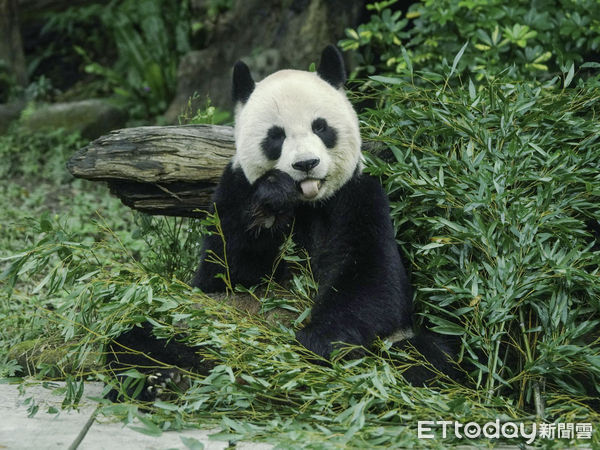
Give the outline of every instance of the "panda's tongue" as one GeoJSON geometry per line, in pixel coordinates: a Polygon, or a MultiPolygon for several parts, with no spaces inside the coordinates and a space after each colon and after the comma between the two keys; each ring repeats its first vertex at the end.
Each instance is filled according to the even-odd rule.
{"type": "Polygon", "coordinates": [[[300,188],[304,196],[309,199],[314,198],[318,194],[320,186],[320,180],[312,179],[307,179],[300,182],[300,188]]]}

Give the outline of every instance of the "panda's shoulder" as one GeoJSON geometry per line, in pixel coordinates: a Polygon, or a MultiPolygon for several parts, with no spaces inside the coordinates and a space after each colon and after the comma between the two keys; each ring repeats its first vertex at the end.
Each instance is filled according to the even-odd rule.
{"type": "Polygon", "coordinates": [[[371,198],[374,196],[385,196],[385,192],[382,186],[379,178],[366,173],[355,173],[345,187],[347,196],[348,194],[356,198],[371,198]]]}
{"type": "Polygon", "coordinates": [[[354,209],[358,208],[364,213],[368,211],[376,212],[381,211],[388,215],[389,207],[387,196],[378,177],[373,176],[365,173],[355,173],[352,177],[341,190],[338,200],[341,204],[354,209]]]}
{"type": "Polygon", "coordinates": [[[232,207],[240,206],[241,208],[248,200],[248,198],[251,193],[251,186],[240,167],[236,167],[230,162],[225,168],[221,176],[220,181],[217,185],[213,195],[213,201],[232,207]]]}
{"type": "Polygon", "coordinates": [[[235,165],[230,161],[226,166],[221,176],[221,180],[218,187],[229,187],[233,186],[238,189],[241,186],[249,188],[250,184],[245,175],[241,167],[235,165]]]}

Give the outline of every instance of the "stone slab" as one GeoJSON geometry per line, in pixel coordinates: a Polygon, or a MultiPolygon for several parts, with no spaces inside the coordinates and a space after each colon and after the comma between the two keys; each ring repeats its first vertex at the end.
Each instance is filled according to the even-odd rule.
{"type": "MultiPolygon", "coordinates": [[[[63,397],[53,393],[51,389],[46,389],[40,384],[26,387],[25,395],[20,396],[17,385],[0,384],[0,439],[0,448],[15,449],[67,449],[75,439],[88,420],[95,408],[95,404],[86,399],[80,411],[64,411],[60,410],[63,397]],[[29,419],[27,410],[29,405],[25,403],[28,398],[32,399],[39,408],[38,412],[29,419]],[[47,412],[49,407],[53,407],[60,411],[58,414],[51,414],[47,412]]],[[[101,385],[92,384],[85,389],[84,396],[99,395],[102,390],[101,385]]]]}
{"type": "MultiPolygon", "coordinates": [[[[25,386],[24,396],[20,394],[18,385],[0,384],[0,449],[28,450],[33,449],[66,449],[71,446],[96,409],[96,404],[90,397],[100,397],[103,389],[102,383],[86,383],[79,411],[64,411],[60,409],[63,398],[62,394],[54,392],[56,387],[64,386],[64,383],[52,383],[50,388],[46,388],[40,383],[25,386]],[[28,417],[28,408],[33,402],[40,408],[32,418],[28,417]],[[59,411],[52,413],[47,410],[52,407],[59,411]]],[[[77,448],[82,450],[187,449],[181,437],[193,438],[199,442],[208,450],[221,450],[229,447],[229,443],[224,441],[211,440],[209,436],[220,430],[213,429],[195,429],[176,432],[165,432],[159,437],[149,436],[100,416],[94,422],[77,448]]],[[[266,444],[246,442],[238,442],[236,448],[246,450],[270,450],[273,446],[266,444]]]]}

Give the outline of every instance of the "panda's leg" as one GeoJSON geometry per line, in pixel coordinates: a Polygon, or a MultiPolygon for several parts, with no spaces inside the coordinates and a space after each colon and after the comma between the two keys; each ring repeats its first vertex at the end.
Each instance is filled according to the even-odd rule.
{"type": "Polygon", "coordinates": [[[335,347],[335,342],[343,342],[354,345],[368,345],[378,336],[384,337],[398,330],[411,327],[412,293],[397,249],[386,196],[378,180],[364,175],[357,174],[341,188],[328,203],[317,209],[300,211],[299,223],[317,223],[313,226],[298,229],[299,240],[308,242],[311,262],[319,287],[309,324],[297,333],[298,340],[309,349],[327,359],[335,347]]]}
{"type": "Polygon", "coordinates": [[[441,373],[454,380],[464,380],[464,372],[460,370],[453,358],[458,354],[460,343],[459,339],[449,336],[441,335],[426,331],[421,331],[416,335],[400,341],[393,344],[393,347],[411,352],[413,348],[426,360],[421,364],[416,364],[409,367],[403,372],[404,378],[414,386],[422,386],[426,385],[428,381],[434,379],[441,373]]]}
{"type": "MultiPolygon", "coordinates": [[[[327,217],[327,227],[318,227],[323,235],[311,237],[317,243],[311,250],[311,262],[316,271],[319,288],[310,323],[297,333],[298,340],[309,349],[327,359],[339,342],[368,347],[376,337],[384,338],[400,331],[412,329],[412,290],[397,247],[387,197],[378,180],[361,174],[349,181],[321,215],[327,217]],[[319,245],[325,241],[327,246],[319,245]]],[[[438,344],[430,347],[434,356],[443,353],[438,344]]],[[[420,348],[425,348],[427,339],[418,339],[413,342],[420,348]]]]}
{"type": "MultiPolygon", "coordinates": [[[[312,236],[313,240],[318,243],[327,242],[328,246],[318,245],[311,249],[311,261],[319,283],[319,290],[310,322],[305,328],[298,331],[296,336],[300,343],[315,353],[325,358],[330,357],[338,342],[361,346],[369,346],[376,337],[385,338],[401,332],[412,334],[412,290],[397,247],[386,195],[376,179],[364,175],[355,178],[346,185],[325,213],[329,227],[320,227],[325,230],[323,236],[312,236]]],[[[426,333],[422,333],[405,340],[398,345],[415,347],[436,370],[452,376],[456,373],[448,357],[455,354],[456,345],[443,336],[426,333]]],[[[406,378],[414,384],[420,384],[436,375],[434,371],[424,368],[409,371],[406,378]]]]}
{"type": "MultiPolygon", "coordinates": [[[[378,337],[384,338],[402,334],[407,338],[395,343],[394,347],[409,351],[414,349],[424,357],[423,364],[410,367],[404,373],[405,379],[415,386],[423,385],[441,373],[453,379],[459,379],[460,372],[452,359],[457,353],[458,343],[447,336],[438,335],[430,332],[420,332],[414,336],[412,329],[412,317],[410,292],[405,276],[398,277],[387,269],[391,268],[398,273],[402,273],[403,269],[395,258],[387,261],[383,257],[381,265],[371,261],[364,270],[356,272],[346,265],[349,277],[341,275],[337,278],[339,287],[320,292],[309,324],[296,333],[296,338],[302,345],[323,358],[329,359],[334,350],[347,344],[368,347],[378,337]],[[379,279],[377,283],[370,282],[379,279]]],[[[363,353],[359,350],[353,350],[347,356],[356,358],[363,353]]]]}
{"type": "Polygon", "coordinates": [[[115,385],[105,396],[113,402],[122,401],[131,398],[149,402],[158,397],[167,398],[170,393],[186,390],[191,382],[185,372],[193,368],[196,372],[208,374],[213,365],[209,362],[200,360],[193,349],[177,341],[177,338],[169,340],[155,338],[152,332],[152,326],[146,321],[140,326],[136,326],[109,343],[107,347],[105,364],[108,372],[115,380],[115,385]],[[134,369],[145,376],[141,379],[129,376],[125,373],[134,369]]]}

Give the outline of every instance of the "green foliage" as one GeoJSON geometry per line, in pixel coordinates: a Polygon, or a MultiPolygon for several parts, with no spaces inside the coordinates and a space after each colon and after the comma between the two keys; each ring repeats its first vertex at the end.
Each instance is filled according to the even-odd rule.
{"type": "Polygon", "coordinates": [[[205,5],[207,18],[212,21],[216,20],[217,17],[224,12],[230,10],[233,6],[235,0],[206,0],[205,5]]]}
{"type": "MultiPolygon", "coordinates": [[[[148,219],[149,224],[134,224],[134,215],[109,194],[104,185],[73,179],[65,169],[66,160],[76,150],[86,144],[77,134],[70,134],[60,129],[42,133],[33,133],[14,126],[8,133],[0,137],[1,178],[6,181],[0,184],[0,269],[0,319],[4,325],[0,333],[0,373],[11,374],[15,372],[16,362],[6,352],[22,343],[33,342],[43,336],[42,345],[35,345],[32,351],[64,355],[65,351],[55,351],[56,346],[65,350],[65,339],[59,326],[60,316],[55,314],[57,306],[65,301],[64,308],[76,307],[77,303],[63,290],[60,295],[53,296],[41,295],[44,287],[64,289],[82,269],[77,269],[82,262],[72,256],[82,249],[89,250],[84,267],[89,268],[107,263],[110,268],[131,260],[138,269],[163,273],[168,277],[177,260],[181,265],[177,274],[182,278],[197,265],[197,238],[191,238],[194,224],[183,219],[148,219]],[[29,258],[28,248],[38,249],[39,264],[26,263],[21,268],[25,273],[33,270],[30,276],[12,286],[10,296],[6,289],[6,279],[16,258],[29,258]],[[189,249],[182,248],[183,242],[174,242],[177,237],[190,241],[189,249]],[[102,243],[110,239],[116,246],[110,247],[102,243]],[[154,251],[160,248],[162,252],[158,257],[154,251]]],[[[48,375],[57,376],[60,371],[74,370],[72,366],[62,364],[58,372],[56,365],[48,363],[37,369],[48,375]]],[[[88,311],[94,304],[82,305],[83,312],[88,311]]],[[[80,364],[89,364],[85,356],[80,364]]]]}
{"type": "Polygon", "coordinates": [[[49,101],[54,99],[58,92],[54,87],[51,80],[43,74],[39,76],[26,87],[20,86],[5,61],[0,59],[0,103],[7,103],[12,101],[24,99],[28,101],[49,101]]]}
{"type": "Polygon", "coordinates": [[[0,174],[0,178],[17,177],[26,177],[37,176],[48,180],[63,181],[69,176],[65,169],[64,164],[67,158],[76,150],[84,145],[83,141],[78,134],[69,133],[61,129],[39,132],[34,132],[15,126],[8,132],[0,136],[0,174]]]}
{"type": "Polygon", "coordinates": [[[34,102],[49,102],[55,99],[58,93],[58,90],[54,88],[51,80],[44,75],[41,75],[32,82],[23,90],[24,98],[29,101],[34,102]]]}
{"type": "MultiPolygon", "coordinates": [[[[600,221],[599,136],[600,81],[597,76],[582,77],[573,63],[597,48],[596,2],[500,3],[494,1],[420,2],[404,18],[391,10],[394,0],[372,4],[373,20],[350,34],[345,46],[362,49],[362,73],[384,72],[368,79],[374,108],[361,115],[365,138],[382,144],[383,149],[367,156],[367,170],[380,177],[389,194],[398,238],[411,270],[418,316],[424,327],[461,339],[461,361],[473,363],[468,387],[440,376],[435,389],[408,386],[401,375],[412,364],[425,364],[418,355],[392,348],[389,341],[378,341],[361,359],[342,360],[345,350],[327,367],[310,363],[307,352],[294,341],[294,333],[308,315],[316,287],[308,258],[286,240],[280,259],[295,267],[290,287],[265,280],[265,293],[254,287],[229,286],[231,291],[247,293],[261,301],[261,313],[252,316],[185,285],[196,265],[198,246],[204,226],[219,224],[216,215],[201,221],[141,216],[136,220],[101,186],[69,179],[63,170],[66,157],[84,142],[61,131],[34,135],[15,128],[0,138],[0,176],[9,181],[0,185],[0,376],[13,376],[30,368],[38,377],[67,379],[64,407],[77,403],[83,380],[93,377],[110,382],[102,366],[107,340],[148,319],[162,338],[181,337],[214,367],[205,375],[190,373],[192,388],[168,402],[103,404],[101,413],[118,417],[150,436],[171,429],[214,424],[223,431],[214,437],[231,440],[254,439],[285,446],[374,448],[464,444],[490,445],[490,441],[418,440],[417,420],[500,421],[600,422],[597,399],[600,376],[600,244],[588,227],[600,221]],[[56,356],[54,360],[22,358],[18,350],[30,344],[56,356]],[[289,325],[266,320],[279,307],[298,315],[289,325]],[[588,25],[568,31],[570,22],[588,25]],[[522,76],[546,80],[522,82],[522,76]],[[562,76],[547,80],[560,67],[562,76]]],[[[129,80],[125,60],[167,61],[149,46],[174,49],[172,36],[148,36],[149,31],[174,23],[167,7],[152,21],[144,22],[133,1],[110,4],[113,22],[105,26],[112,37],[123,27],[118,61],[102,76],[113,87],[132,91],[122,95],[133,103],[151,65],[138,64],[129,80]]],[[[208,103],[196,113],[190,105],[181,122],[217,123],[227,119],[208,103]]],[[[108,65],[97,65],[92,46],[85,48],[95,71],[108,65]]],[[[579,442],[600,446],[600,431],[595,427],[592,440],[579,442]]],[[[142,375],[132,369],[129,382],[139,382],[142,375]]],[[[27,402],[32,415],[39,407],[31,397],[27,402]]],[[[576,441],[557,440],[557,444],[576,446],[576,441]]],[[[219,262],[227,279],[227,260],[219,262]]],[[[161,72],[158,85],[169,78],[161,72]]]]}
{"type": "Polygon", "coordinates": [[[15,78],[7,62],[0,58],[0,103],[5,103],[12,99],[16,97],[19,89],[15,78]]]}
{"type": "Polygon", "coordinates": [[[36,49],[28,55],[28,73],[32,75],[51,58],[57,57],[68,61],[75,56],[70,46],[65,46],[65,41],[86,48],[89,53],[97,57],[112,51],[114,43],[110,42],[110,37],[105,28],[99,26],[99,21],[105,13],[106,5],[92,3],[87,5],[72,7],[59,11],[52,11],[44,14],[44,23],[40,35],[45,36],[59,35],[63,38],[51,41],[43,49],[36,49]]]}
{"type": "Polygon", "coordinates": [[[185,110],[181,113],[178,119],[180,125],[187,124],[208,124],[215,125],[228,123],[231,119],[231,114],[227,111],[219,109],[211,104],[211,100],[207,97],[204,103],[204,106],[196,109],[195,107],[200,101],[200,96],[195,92],[188,100],[185,110]]]}
{"type": "Polygon", "coordinates": [[[347,38],[339,43],[344,50],[359,50],[359,74],[388,73],[399,72],[407,68],[407,52],[415,69],[427,70],[441,74],[447,66],[447,60],[458,52],[465,43],[469,43],[457,72],[470,74],[477,80],[504,72],[516,79],[523,77],[528,78],[549,79],[553,73],[567,70],[572,63],[581,63],[589,55],[597,54],[600,48],[600,4],[595,0],[557,0],[540,2],[520,0],[507,3],[500,0],[425,0],[412,5],[404,19],[399,11],[393,12],[389,6],[397,2],[393,1],[375,2],[367,7],[377,11],[368,23],[347,31],[347,38]]]}
{"type": "Polygon", "coordinates": [[[371,138],[382,142],[390,149],[384,160],[374,156],[369,159],[370,171],[381,176],[392,200],[392,215],[412,267],[420,316],[438,333],[461,336],[463,358],[476,366],[472,381],[490,395],[500,393],[515,400],[517,406],[544,409],[533,393],[544,385],[548,396],[585,395],[581,382],[587,382],[589,395],[598,395],[600,383],[600,297],[598,236],[591,235],[588,224],[600,221],[600,179],[597,165],[600,160],[600,127],[595,119],[600,111],[600,84],[596,78],[565,91],[557,78],[543,85],[520,82],[494,81],[460,84],[450,89],[450,80],[431,79],[431,73],[410,73],[420,81],[413,83],[405,72],[402,78],[375,77],[382,100],[379,108],[365,115],[371,138]],[[421,83],[432,87],[418,88],[421,83]]]}
{"type": "Polygon", "coordinates": [[[176,85],[176,73],[179,57],[189,50],[189,35],[190,31],[188,1],[147,0],[139,1],[130,0],[120,1],[113,0],[107,6],[89,5],[74,7],[66,11],[51,16],[51,20],[43,31],[48,32],[66,33],[74,38],[76,51],[85,63],[85,70],[89,73],[97,76],[104,81],[104,89],[111,90],[130,106],[130,116],[137,119],[151,117],[164,112],[173,96],[176,85]],[[93,19],[102,23],[102,32],[92,32],[86,40],[80,34],[82,25],[93,19]],[[116,53],[115,61],[105,60],[102,50],[108,48],[116,53]]]}
{"type": "MultiPolygon", "coordinates": [[[[30,321],[21,325],[22,329],[36,329],[44,322],[46,334],[61,337],[64,358],[56,365],[37,367],[44,376],[62,376],[61,371],[81,377],[90,373],[89,360],[96,361],[92,368],[94,375],[110,382],[101,365],[103,344],[132,325],[150,319],[158,335],[168,338],[185,330],[185,342],[197,346],[198,356],[214,366],[206,376],[187,372],[191,379],[192,387],[172,401],[160,401],[142,405],[134,402],[115,405],[105,402],[100,413],[122,418],[123,423],[136,426],[139,431],[156,435],[164,430],[213,424],[222,429],[214,438],[232,440],[259,439],[285,446],[301,441],[310,446],[327,447],[400,447],[417,445],[416,421],[436,419],[485,422],[497,419],[532,421],[532,416],[516,406],[514,401],[495,392],[469,389],[444,379],[442,392],[409,386],[403,380],[401,374],[409,365],[423,363],[413,355],[390,348],[390,343],[380,342],[363,358],[352,360],[335,359],[330,367],[312,364],[305,359],[310,355],[294,341],[293,328],[267,322],[264,316],[247,314],[224,302],[214,300],[178,281],[147,273],[117,238],[104,230],[92,243],[76,244],[72,233],[52,221],[38,222],[44,234],[27,252],[10,258],[11,266],[2,276],[9,289],[13,282],[20,288],[10,290],[11,297],[4,306],[37,302],[35,313],[20,316],[30,321]],[[140,424],[132,424],[142,406],[151,412],[140,424]],[[30,277],[41,281],[22,284],[30,277]]],[[[579,400],[570,404],[566,416],[572,422],[600,419],[579,400]]],[[[286,301],[295,311],[302,311],[304,299],[292,296],[286,301]]],[[[548,416],[565,408],[564,402],[547,409],[548,416]]],[[[551,392],[547,395],[551,401],[564,399],[564,395],[551,392]]],[[[140,373],[129,371],[131,384],[140,379],[140,373]]],[[[443,443],[449,445],[460,441],[450,438],[443,443]]]]}
{"type": "Polygon", "coordinates": [[[220,17],[234,6],[234,0],[207,0],[205,1],[192,3],[191,39],[193,42],[193,48],[206,48],[214,39],[214,34],[215,26],[218,22],[220,17]]]}
{"type": "Polygon", "coordinates": [[[135,215],[135,223],[137,227],[131,237],[142,239],[147,245],[146,256],[143,261],[144,266],[148,272],[159,273],[167,278],[174,277],[183,280],[189,280],[199,261],[202,238],[200,232],[202,225],[201,220],[191,218],[152,216],[141,213],[135,215]]]}
{"type": "Polygon", "coordinates": [[[394,4],[398,0],[391,0],[382,2],[374,2],[366,6],[368,10],[373,11],[369,22],[359,25],[356,30],[350,29],[346,30],[347,39],[340,41],[339,45],[344,50],[360,50],[357,55],[359,65],[358,70],[358,75],[372,74],[378,71],[386,72],[393,71],[397,61],[398,52],[402,47],[402,42],[410,39],[410,33],[404,29],[408,26],[408,19],[402,17],[402,11],[393,12],[388,6],[394,4]]]}
{"type": "MultiPolygon", "coordinates": [[[[35,133],[14,126],[5,134],[0,137],[0,176],[3,180],[0,186],[0,271],[5,277],[16,255],[24,256],[23,252],[37,242],[51,229],[56,229],[53,240],[69,239],[73,246],[87,246],[95,237],[105,235],[94,221],[99,211],[107,214],[114,234],[133,252],[141,246],[130,238],[131,220],[127,221],[119,211],[119,201],[108,196],[104,187],[72,178],[65,169],[65,163],[68,157],[86,143],[76,134],[71,134],[61,129],[35,133]]],[[[15,361],[7,360],[7,351],[17,344],[43,337],[45,344],[55,343],[60,334],[55,325],[56,318],[51,311],[56,299],[42,296],[34,288],[41,282],[60,285],[69,270],[67,266],[57,269],[50,275],[42,269],[23,284],[14,285],[15,297],[9,297],[4,289],[0,294],[0,319],[3,325],[0,335],[0,340],[3,350],[0,355],[0,372],[14,373],[15,361]],[[22,295],[22,289],[27,289],[27,295],[22,295]]],[[[44,257],[52,261],[52,243],[48,238],[44,243],[48,252],[44,257]]],[[[109,255],[102,253],[96,256],[102,260],[109,255]]],[[[1,288],[6,288],[5,280],[0,282],[1,288]]],[[[55,376],[57,368],[48,368],[55,376]]]]}
{"type": "Polygon", "coordinates": [[[138,1],[129,0],[121,2],[113,2],[102,15],[103,22],[112,32],[117,48],[118,59],[112,69],[91,63],[86,66],[86,71],[105,77],[114,88],[115,93],[137,106],[144,106],[141,111],[132,111],[132,115],[153,116],[164,111],[172,97],[176,86],[176,75],[178,56],[189,50],[188,38],[189,26],[187,15],[187,2],[172,2],[164,0],[150,0],[138,1]]]}

